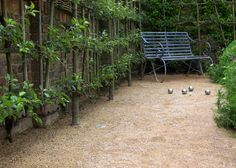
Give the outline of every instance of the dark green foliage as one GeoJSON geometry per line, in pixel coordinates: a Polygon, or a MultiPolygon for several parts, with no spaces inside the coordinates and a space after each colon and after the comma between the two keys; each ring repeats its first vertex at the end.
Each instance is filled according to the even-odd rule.
{"type": "Polygon", "coordinates": [[[139,16],[134,9],[129,8],[129,6],[125,6],[124,4],[125,3],[121,1],[118,3],[117,4],[115,0],[95,0],[97,1],[91,0],[83,0],[82,2],[88,6],[92,6],[91,7],[95,15],[101,19],[113,19],[122,20],[126,19],[130,20],[137,21],[140,19],[139,16]]]}
{"type": "Polygon", "coordinates": [[[212,80],[213,81],[217,83],[220,83],[224,76],[223,73],[223,67],[222,67],[217,64],[213,64],[215,65],[211,65],[208,70],[208,74],[212,80]]]}
{"type": "Polygon", "coordinates": [[[179,6],[174,3],[173,5],[171,2],[172,1],[168,1],[164,3],[163,4],[163,0],[145,0],[141,3],[143,3],[144,16],[143,21],[144,26],[147,31],[155,30],[162,31],[164,31],[167,27],[167,30],[173,29],[176,27],[178,20],[178,12],[179,6]]]}
{"type": "Polygon", "coordinates": [[[1,87],[1,91],[0,104],[0,123],[3,123],[6,118],[11,118],[14,120],[20,118],[23,112],[26,111],[28,115],[30,115],[36,122],[41,123],[42,123],[41,119],[37,116],[36,109],[41,105],[41,101],[38,97],[36,93],[33,88],[33,84],[28,83],[30,82],[25,81],[22,83],[18,83],[18,80],[13,78],[8,75],[6,77],[6,85],[1,87]],[[9,90],[9,85],[11,86],[11,90],[9,90]]]}
{"type": "Polygon", "coordinates": [[[122,77],[125,77],[126,76],[129,69],[129,64],[134,65],[140,64],[141,63],[145,61],[143,55],[139,53],[131,52],[133,53],[127,53],[121,56],[115,63],[115,69],[116,79],[118,79],[122,77]]]}
{"type": "Polygon", "coordinates": [[[24,41],[22,37],[22,34],[21,25],[17,23],[17,22],[12,19],[5,19],[5,26],[1,25],[0,26],[0,42],[2,46],[7,40],[11,45],[11,48],[19,50],[20,53],[26,54],[32,56],[36,56],[31,53],[34,53],[35,55],[35,52],[33,52],[35,45],[31,40],[24,41]]]}
{"type": "Polygon", "coordinates": [[[218,97],[217,106],[218,108],[216,114],[215,119],[218,125],[223,127],[230,128],[236,128],[236,61],[235,63],[236,57],[236,41],[233,41],[224,51],[221,57],[220,58],[219,64],[214,66],[210,69],[209,73],[214,81],[219,82],[223,85],[223,89],[218,92],[218,97]]]}
{"type": "Polygon", "coordinates": [[[227,75],[226,69],[230,66],[231,66],[232,62],[235,61],[236,57],[236,41],[233,41],[223,52],[223,53],[219,58],[219,63],[214,65],[210,67],[208,71],[209,75],[213,81],[220,83],[224,83],[225,81],[225,75],[227,75]]]}
{"type": "Polygon", "coordinates": [[[41,88],[41,93],[42,105],[47,105],[51,104],[56,105],[61,105],[65,107],[71,100],[70,98],[65,91],[61,86],[51,86],[50,88],[46,89],[41,88]]]}

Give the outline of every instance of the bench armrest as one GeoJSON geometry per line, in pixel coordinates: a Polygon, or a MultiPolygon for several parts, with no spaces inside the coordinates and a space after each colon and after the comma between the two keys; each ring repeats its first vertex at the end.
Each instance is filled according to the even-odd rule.
{"type": "Polygon", "coordinates": [[[204,44],[208,47],[206,48],[205,49],[203,52],[204,55],[208,55],[209,57],[209,55],[211,52],[211,46],[209,42],[203,40],[199,40],[197,39],[193,40],[192,38],[188,36],[188,37],[191,43],[192,42],[193,43],[204,44]],[[208,53],[209,53],[209,54],[205,54],[208,53]]]}
{"type": "MultiPolygon", "coordinates": [[[[156,47],[158,44],[161,48],[161,50],[158,49],[156,52],[157,57],[159,55],[160,55],[161,52],[161,56],[160,56],[161,58],[164,54],[164,48],[162,44],[160,42],[156,41],[155,43],[156,47]]],[[[146,39],[142,37],[142,39],[144,43],[144,45],[147,44],[152,44],[146,40],[146,39]]]]}
{"type": "Polygon", "coordinates": [[[148,44],[149,43],[146,39],[142,37],[142,40],[145,41],[143,42],[148,44]]]}
{"type": "Polygon", "coordinates": [[[161,50],[158,49],[156,52],[156,55],[159,56],[160,54],[160,58],[163,57],[164,53],[164,49],[163,45],[159,42],[156,42],[156,44],[158,44],[161,48],[161,50]]]}

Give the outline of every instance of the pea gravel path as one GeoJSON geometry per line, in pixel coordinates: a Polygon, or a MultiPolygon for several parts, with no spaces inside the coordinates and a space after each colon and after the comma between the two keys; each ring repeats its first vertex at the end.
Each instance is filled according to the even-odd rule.
{"type": "Polygon", "coordinates": [[[12,145],[6,144],[0,145],[0,168],[95,168],[170,168],[236,168],[236,139],[232,138],[229,133],[217,127],[213,119],[213,112],[215,108],[216,97],[216,93],[219,86],[211,83],[208,79],[201,76],[193,76],[173,75],[168,77],[167,81],[161,84],[155,82],[149,77],[142,81],[135,80],[132,87],[128,88],[125,83],[115,92],[115,100],[109,102],[102,98],[95,104],[85,105],[81,115],[81,125],[78,127],[70,127],[70,115],[62,116],[58,122],[46,129],[31,129],[20,135],[14,137],[15,141],[12,145]],[[195,89],[192,94],[184,95],[181,94],[181,89],[189,86],[193,85],[195,89]],[[212,95],[208,96],[203,95],[206,88],[212,89],[212,95]],[[167,95],[167,88],[174,88],[174,95],[167,95]]]}

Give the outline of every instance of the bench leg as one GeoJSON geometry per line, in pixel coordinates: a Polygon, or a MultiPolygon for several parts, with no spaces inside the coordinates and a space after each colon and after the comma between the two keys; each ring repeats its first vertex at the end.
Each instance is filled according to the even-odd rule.
{"type": "Polygon", "coordinates": [[[189,65],[189,67],[187,73],[188,74],[189,74],[192,67],[192,60],[189,65]]]}
{"type": "Polygon", "coordinates": [[[213,59],[211,57],[210,59],[212,66],[214,63],[213,59]]]}
{"type": "Polygon", "coordinates": [[[142,63],[141,67],[142,65],[142,71],[141,69],[142,73],[141,71],[141,77],[143,80],[145,72],[147,64],[147,60],[146,59],[144,63],[142,63]]]}
{"type": "Polygon", "coordinates": [[[153,70],[156,81],[159,82],[159,80],[158,80],[155,68],[155,65],[153,61],[151,61],[151,63],[153,70]]]}
{"type": "Polygon", "coordinates": [[[157,76],[157,75],[154,62],[152,60],[151,63],[153,70],[155,78],[157,82],[163,83],[166,77],[167,73],[167,65],[165,61],[161,59],[162,63],[163,61],[164,71],[164,75],[163,79],[159,80],[157,76]]]}
{"type": "Polygon", "coordinates": [[[198,64],[199,62],[199,68],[201,75],[204,75],[202,65],[201,61],[199,59],[198,64]]]}
{"type": "Polygon", "coordinates": [[[164,65],[164,77],[161,81],[161,83],[163,83],[166,77],[167,73],[167,65],[165,61],[163,59],[162,61],[164,65]]]}

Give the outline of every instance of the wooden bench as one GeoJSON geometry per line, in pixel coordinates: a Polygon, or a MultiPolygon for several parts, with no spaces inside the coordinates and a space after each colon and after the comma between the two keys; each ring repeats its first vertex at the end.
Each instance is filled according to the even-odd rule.
{"type": "MultiPolygon", "coordinates": [[[[191,69],[192,69],[196,70],[191,65],[192,65],[192,61],[198,61],[199,65],[199,70],[196,71],[198,71],[203,74],[203,72],[201,62],[203,60],[209,60],[213,65],[213,61],[208,52],[210,52],[211,48],[210,44],[208,42],[196,40],[192,40],[189,36],[187,32],[141,32],[141,35],[143,42],[144,55],[146,59],[147,59],[151,62],[154,74],[157,81],[159,81],[157,77],[156,70],[160,69],[160,66],[159,68],[155,68],[154,60],[157,59],[161,60],[163,62],[165,77],[167,73],[167,64],[172,61],[184,61],[189,67],[188,73],[191,69]],[[201,55],[194,55],[191,48],[191,43],[199,43],[199,45],[204,44],[206,46],[201,55]],[[190,64],[186,63],[186,61],[190,61],[190,64]]],[[[164,79],[160,81],[163,82],[165,78],[164,79]]]]}

